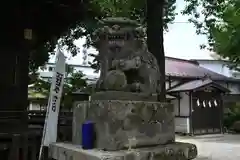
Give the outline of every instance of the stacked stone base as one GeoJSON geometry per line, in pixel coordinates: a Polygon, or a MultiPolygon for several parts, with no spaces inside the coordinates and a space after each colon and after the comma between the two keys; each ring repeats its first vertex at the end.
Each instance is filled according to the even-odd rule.
{"type": "Polygon", "coordinates": [[[111,151],[124,149],[151,146],[155,145],[171,143],[175,141],[174,122],[173,105],[168,103],[152,102],[143,101],[111,100],[95,100],[88,102],[81,102],[77,103],[74,109],[73,120],[73,143],[79,145],[81,144],[81,129],[82,123],[87,120],[91,120],[95,123],[96,131],[96,141],[95,148],[102,149],[111,151]]]}
{"type": "Polygon", "coordinates": [[[64,143],[54,143],[56,144],[51,144],[49,150],[50,150],[49,154],[50,158],[57,160],[190,160],[196,158],[197,154],[197,149],[195,145],[186,143],[175,143],[158,146],[152,147],[134,149],[130,150],[110,151],[103,151],[98,149],[88,150],[83,150],[80,145],[76,145],[64,143]]]}
{"type": "Polygon", "coordinates": [[[92,101],[80,102],[76,102],[73,113],[73,144],[60,143],[52,144],[50,147],[50,157],[57,160],[62,160],[61,158],[68,160],[79,160],[77,159],[86,160],[188,160],[196,158],[197,154],[197,147],[193,144],[175,142],[175,130],[173,105],[169,103],[156,102],[154,97],[149,97],[144,95],[133,95],[130,93],[124,96],[121,96],[121,100],[117,100],[116,96],[113,92],[112,96],[108,96],[112,100],[105,100],[103,94],[98,94],[92,97],[92,101]],[[84,122],[89,120],[95,123],[95,127],[96,137],[94,149],[90,150],[83,150],[81,147],[81,127],[84,122]],[[141,101],[137,99],[142,99],[143,96],[147,99],[141,101]],[[128,100],[129,97],[132,101],[128,100]]]}

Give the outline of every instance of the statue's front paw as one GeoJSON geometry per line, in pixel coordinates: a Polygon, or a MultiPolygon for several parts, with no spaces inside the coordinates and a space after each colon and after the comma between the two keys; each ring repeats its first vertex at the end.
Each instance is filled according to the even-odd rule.
{"type": "Polygon", "coordinates": [[[118,64],[119,64],[118,60],[113,60],[112,63],[112,68],[117,68],[118,64]]]}
{"type": "Polygon", "coordinates": [[[141,88],[142,84],[138,82],[136,82],[130,85],[130,90],[133,92],[141,92],[141,88]]]}
{"type": "Polygon", "coordinates": [[[117,69],[123,69],[125,66],[125,61],[123,60],[113,60],[112,63],[112,68],[117,69]]]}
{"type": "Polygon", "coordinates": [[[124,72],[123,72],[119,70],[113,70],[109,72],[108,72],[104,81],[104,88],[108,89],[109,90],[120,90],[124,89],[127,84],[127,80],[125,75],[124,72]]]}

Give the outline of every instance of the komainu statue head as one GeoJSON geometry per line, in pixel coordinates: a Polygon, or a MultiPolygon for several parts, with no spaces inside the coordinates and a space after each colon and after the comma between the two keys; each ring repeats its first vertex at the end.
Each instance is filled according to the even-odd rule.
{"type": "Polygon", "coordinates": [[[114,53],[118,52],[122,52],[124,50],[135,49],[140,47],[141,49],[141,45],[144,43],[146,35],[144,29],[135,21],[125,18],[117,17],[119,18],[107,18],[100,21],[100,22],[103,26],[95,31],[92,35],[92,39],[95,45],[98,50],[109,50],[114,53]]]}
{"type": "Polygon", "coordinates": [[[102,27],[96,30],[92,35],[92,39],[95,45],[99,52],[100,70],[101,71],[99,81],[98,79],[97,88],[100,90],[113,90],[117,91],[138,92],[143,92],[148,94],[148,95],[156,93],[159,86],[159,78],[160,78],[158,65],[156,60],[154,56],[147,50],[147,46],[145,44],[146,40],[145,39],[146,37],[145,30],[135,21],[125,18],[106,18],[101,21],[102,27]]]}

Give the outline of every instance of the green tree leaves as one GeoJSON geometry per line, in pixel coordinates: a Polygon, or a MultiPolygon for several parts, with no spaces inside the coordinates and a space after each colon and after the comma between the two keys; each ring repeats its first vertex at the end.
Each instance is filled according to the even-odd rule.
{"type": "MultiPolygon", "coordinates": [[[[87,4],[86,18],[81,21],[76,23],[76,25],[70,27],[68,31],[64,33],[60,39],[59,43],[63,46],[74,56],[79,52],[79,48],[75,45],[74,41],[78,39],[86,36],[86,43],[84,47],[88,47],[92,45],[90,35],[94,30],[98,28],[98,20],[102,18],[114,16],[126,17],[131,19],[136,20],[143,24],[147,23],[146,22],[146,0],[90,0],[87,4]]],[[[30,70],[35,72],[37,68],[47,62],[49,57],[49,52],[52,52],[57,42],[55,41],[53,42],[49,42],[45,45],[38,48],[31,53],[30,62],[30,70]]],[[[167,31],[167,25],[173,21],[175,17],[176,13],[175,14],[176,5],[175,7],[176,0],[168,0],[165,4],[164,19],[164,27],[167,31]]]]}
{"type": "MultiPolygon", "coordinates": [[[[62,37],[61,41],[61,45],[65,45],[70,52],[74,55],[78,54],[76,47],[74,43],[75,40],[83,37],[86,36],[86,43],[85,47],[88,47],[92,45],[91,41],[90,34],[99,27],[98,22],[98,20],[103,18],[110,17],[126,17],[137,21],[144,25],[146,24],[146,0],[90,0],[90,10],[94,12],[95,16],[94,18],[92,17],[86,19],[86,20],[79,23],[77,25],[74,29],[69,30],[69,31],[66,35],[62,37]]],[[[175,18],[176,12],[175,14],[176,5],[175,7],[176,0],[168,0],[168,1],[165,6],[164,23],[164,28],[167,29],[168,24],[172,22],[175,18]]]]}
{"type": "MultiPolygon", "coordinates": [[[[87,84],[85,76],[81,71],[77,71],[72,68],[71,66],[67,65],[67,76],[66,76],[63,88],[63,93],[62,100],[61,102],[64,107],[71,108],[72,106],[73,100],[72,93],[77,91],[81,89],[85,89],[87,88],[87,84]]],[[[46,96],[47,98],[49,95],[49,91],[51,86],[51,82],[46,81],[40,78],[35,78],[39,75],[36,74],[35,76],[34,82],[32,82],[32,86],[29,89],[30,93],[34,92],[39,93],[46,96]]]]}
{"type": "MultiPolygon", "coordinates": [[[[192,16],[189,21],[193,23],[196,27],[196,32],[199,34],[205,34],[208,38],[208,49],[215,52],[221,56],[221,57],[229,59],[233,63],[232,67],[236,68],[240,63],[240,52],[239,48],[240,44],[240,1],[238,0],[184,0],[188,3],[183,12],[183,14],[192,16]],[[199,11],[201,10],[201,14],[199,11]],[[199,17],[200,13],[202,17],[200,15],[199,17]]],[[[204,48],[204,46],[201,47],[204,48]]]]}

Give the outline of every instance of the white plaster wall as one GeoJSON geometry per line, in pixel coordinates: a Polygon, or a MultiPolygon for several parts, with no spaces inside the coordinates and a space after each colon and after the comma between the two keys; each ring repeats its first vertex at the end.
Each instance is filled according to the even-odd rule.
{"type": "Polygon", "coordinates": [[[190,132],[190,127],[189,118],[187,118],[175,117],[175,132],[178,133],[185,133],[189,134],[190,132]]]}
{"type": "Polygon", "coordinates": [[[185,92],[187,93],[183,92],[181,93],[180,94],[180,98],[181,96],[180,103],[180,116],[189,116],[189,100],[190,102],[189,96],[187,92],[185,92]]]}
{"type": "Polygon", "coordinates": [[[213,62],[199,62],[201,67],[203,67],[219,74],[221,74],[228,77],[232,77],[232,73],[231,71],[225,64],[221,63],[217,62],[219,63],[213,62]]]}
{"type": "Polygon", "coordinates": [[[30,103],[29,106],[29,110],[40,110],[40,107],[42,107],[38,104],[30,103]]]}
{"type": "Polygon", "coordinates": [[[222,61],[198,61],[200,66],[215,72],[223,75],[229,77],[233,78],[240,79],[240,72],[236,71],[237,70],[232,70],[228,67],[226,62],[222,61]]]}
{"type": "Polygon", "coordinates": [[[189,116],[189,95],[186,93],[180,93],[180,98],[181,96],[180,103],[180,115],[179,112],[178,99],[175,99],[170,102],[174,105],[174,110],[175,116],[189,116]]]}
{"type": "MultiPolygon", "coordinates": [[[[73,67],[75,71],[82,71],[83,74],[86,75],[87,80],[88,79],[95,80],[99,77],[100,73],[101,72],[95,73],[95,70],[93,68],[89,67],[77,66],[73,65],[72,67],[73,67]]],[[[49,71],[49,67],[55,67],[55,65],[53,64],[47,64],[43,69],[39,69],[38,72],[40,77],[48,78],[46,77],[51,78],[53,75],[53,71],[49,71]]]]}
{"type": "Polygon", "coordinates": [[[170,87],[169,82],[167,80],[165,83],[166,90],[168,90],[170,87]]]}
{"type": "Polygon", "coordinates": [[[44,108],[47,108],[47,106],[42,106],[39,104],[35,103],[31,103],[29,104],[29,108],[30,112],[32,109],[33,111],[36,110],[38,111],[41,110],[42,107],[42,111],[44,108]]]}
{"type": "Polygon", "coordinates": [[[89,78],[94,78],[92,77],[97,78],[100,76],[100,72],[97,73],[96,74],[94,69],[89,67],[90,68],[76,67],[75,66],[75,70],[78,71],[82,71],[84,75],[85,74],[87,76],[89,76],[89,78]]]}
{"type": "Polygon", "coordinates": [[[178,116],[179,111],[178,102],[180,100],[176,99],[175,99],[170,102],[173,104],[174,108],[174,112],[175,116],[178,116]]]}
{"type": "Polygon", "coordinates": [[[174,106],[175,122],[175,132],[180,133],[186,133],[186,134],[190,133],[190,127],[189,118],[181,117],[177,117],[179,116],[189,116],[189,102],[190,98],[188,94],[188,93],[181,92],[180,95],[181,99],[180,100],[180,115],[179,114],[178,99],[172,100],[171,102],[174,106]]]}

